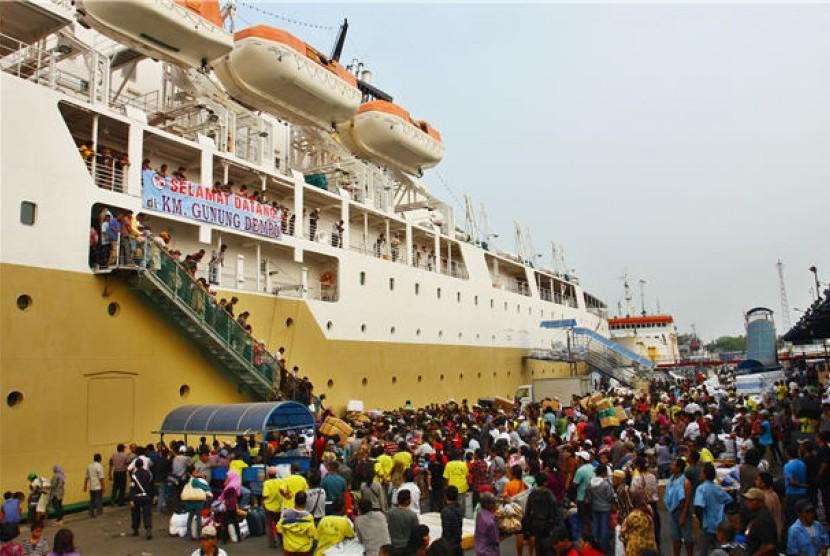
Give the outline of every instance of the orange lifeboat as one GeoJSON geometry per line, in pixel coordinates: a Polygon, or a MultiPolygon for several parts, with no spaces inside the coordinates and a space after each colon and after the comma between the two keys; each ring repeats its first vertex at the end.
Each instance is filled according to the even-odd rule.
{"type": "Polygon", "coordinates": [[[218,0],[78,0],[81,21],[105,35],[150,57],[190,67],[202,67],[227,54],[233,47],[233,36],[224,29],[218,0]]]}
{"type": "Polygon", "coordinates": [[[329,60],[317,50],[286,31],[263,25],[236,32],[234,50],[214,65],[215,73],[231,96],[257,109],[271,112],[303,125],[314,125],[329,129],[336,123],[347,121],[357,112],[362,97],[354,77],[339,63],[329,60]]]}
{"type": "Polygon", "coordinates": [[[341,139],[350,150],[359,156],[394,167],[411,174],[420,174],[423,170],[437,165],[443,157],[444,147],[439,132],[425,121],[414,120],[407,111],[395,104],[382,100],[376,100],[361,105],[357,113],[351,121],[338,127],[341,139]]]}

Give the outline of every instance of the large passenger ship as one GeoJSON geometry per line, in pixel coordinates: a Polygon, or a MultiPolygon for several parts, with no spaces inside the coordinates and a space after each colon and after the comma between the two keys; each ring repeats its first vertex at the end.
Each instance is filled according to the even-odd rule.
{"type": "Polygon", "coordinates": [[[82,470],[94,452],[108,453],[117,442],[148,442],[167,410],[184,403],[231,402],[278,396],[279,358],[338,409],[355,399],[370,408],[507,394],[533,376],[569,373],[569,365],[553,361],[526,363],[526,355],[565,338],[562,328],[540,328],[540,321],[569,321],[608,336],[604,302],[584,291],[576,277],[533,265],[533,254],[512,254],[488,249],[488,237],[459,231],[452,208],[429,190],[419,177],[444,157],[442,137],[431,124],[414,118],[355,64],[348,68],[286,31],[262,25],[230,32],[233,7],[191,0],[78,1],[20,0],[0,3],[2,239],[0,278],[2,306],[0,488],[18,490],[30,469],[46,474],[54,463],[63,463],[71,478],[67,499],[79,501],[82,470]],[[235,315],[248,312],[249,336],[216,305],[235,298],[235,315]],[[107,246],[115,220],[121,220],[120,231],[107,246]]]}

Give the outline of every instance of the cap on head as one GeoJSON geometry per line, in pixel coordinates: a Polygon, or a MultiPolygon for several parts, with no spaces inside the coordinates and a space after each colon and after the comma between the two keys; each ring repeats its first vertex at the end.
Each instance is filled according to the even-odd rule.
{"type": "Polygon", "coordinates": [[[795,510],[797,514],[808,512],[815,512],[816,510],[815,506],[807,499],[803,499],[798,501],[795,505],[795,510]]]}
{"type": "Polygon", "coordinates": [[[201,534],[201,538],[211,538],[216,537],[217,532],[214,526],[210,525],[207,525],[202,528],[201,534]]]}
{"type": "Polygon", "coordinates": [[[27,480],[31,481],[37,478],[37,473],[33,471],[27,475],[27,480]]]}

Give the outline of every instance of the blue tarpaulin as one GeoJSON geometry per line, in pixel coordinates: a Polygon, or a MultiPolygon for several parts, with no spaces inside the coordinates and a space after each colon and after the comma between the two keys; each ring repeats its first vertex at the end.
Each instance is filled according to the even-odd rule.
{"type": "Polygon", "coordinates": [[[282,431],[304,429],[313,429],[315,424],[313,415],[307,407],[299,403],[291,401],[212,405],[189,405],[178,407],[167,414],[158,433],[164,434],[243,435],[273,431],[282,431]]]}

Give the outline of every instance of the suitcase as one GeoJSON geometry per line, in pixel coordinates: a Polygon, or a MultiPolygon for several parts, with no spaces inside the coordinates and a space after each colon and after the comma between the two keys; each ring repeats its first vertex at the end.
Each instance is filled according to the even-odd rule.
{"type": "Polygon", "coordinates": [[[266,533],[266,524],[265,513],[263,509],[258,507],[253,507],[248,511],[247,518],[249,531],[251,537],[255,537],[264,536],[266,533]]]}

